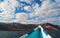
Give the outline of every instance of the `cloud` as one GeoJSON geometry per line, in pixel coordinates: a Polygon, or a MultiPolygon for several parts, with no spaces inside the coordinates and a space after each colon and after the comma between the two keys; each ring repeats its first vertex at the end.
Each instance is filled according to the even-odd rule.
{"type": "Polygon", "coordinates": [[[0,7],[1,9],[0,10],[4,10],[0,13],[0,18],[1,16],[0,20],[1,22],[1,20],[4,21],[6,20],[7,21],[15,17],[14,16],[15,7],[17,7],[19,3],[15,0],[4,0],[4,1],[0,3],[0,7]],[[2,20],[2,19],[3,19],[4,20],[2,20]]]}
{"type": "Polygon", "coordinates": [[[16,16],[17,21],[18,19],[21,20],[26,20],[27,17],[28,19],[28,15],[24,13],[17,13],[16,16]]]}
{"type": "Polygon", "coordinates": [[[32,11],[32,10],[31,6],[24,6],[24,10],[26,10],[30,12],[32,11]]]}
{"type": "Polygon", "coordinates": [[[47,19],[43,20],[43,23],[51,23],[57,25],[59,25],[60,27],[60,17],[56,18],[45,18],[47,19]]]}
{"type": "MultiPolygon", "coordinates": [[[[40,17],[44,18],[43,22],[42,23],[47,23],[48,21],[49,23],[60,24],[58,22],[60,22],[58,19],[59,19],[60,16],[60,8],[59,8],[59,4],[60,4],[59,2],[57,2],[55,3],[49,0],[43,1],[42,5],[39,7],[39,6],[33,6],[34,9],[34,12],[32,12],[32,15],[34,15],[32,17],[35,15],[35,16],[40,16],[40,17]],[[58,18],[58,19],[57,18],[58,18]],[[58,21],[57,21],[58,20],[58,21]]],[[[56,1],[57,1],[57,0],[56,1]]]]}
{"type": "Polygon", "coordinates": [[[31,4],[33,0],[20,0],[21,2],[25,2],[31,4]]]}
{"type": "MultiPolygon", "coordinates": [[[[49,23],[59,24],[58,22],[60,22],[58,19],[59,19],[60,16],[60,8],[59,8],[59,5],[60,5],[59,1],[55,0],[56,2],[52,2],[51,0],[46,0],[42,2],[42,5],[40,6],[38,4],[33,5],[33,9],[34,11],[28,15],[30,15],[30,18],[33,18],[29,20],[25,20],[24,23],[27,23],[27,24],[30,23],[30,24],[32,23],[33,24],[35,23],[35,24],[38,24],[38,23],[46,23],[49,22],[49,23]],[[38,16],[44,18],[44,20],[41,19],[41,22],[40,19],[38,17],[36,17],[37,18],[37,20],[34,20],[34,18],[31,17],[38,16]],[[31,21],[33,21],[31,22],[31,21]],[[58,19],[57,18],[58,18],[58,19]],[[39,19],[39,20],[38,19],[39,19]],[[28,23],[27,22],[28,22],[28,23]]],[[[30,8],[29,7],[27,7],[27,10],[30,10],[30,8]]],[[[23,21],[22,21],[23,22],[23,21]]]]}
{"type": "Polygon", "coordinates": [[[42,20],[15,20],[14,22],[20,23],[23,24],[38,24],[42,23],[42,20]]]}
{"type": "Polygon", "coordinates": [[[57,5],[57,7],[54,7],[58,4],[52,5],[53,3],[52,4],[48,1],[44,1],[41,6],[42,7],[38,7],[34,8],[34,12],[32,12],[36,14],[34,15],[38,15],[41,16],[45,18],[48,16],[56,16],[60,14],[60,12],[59,14],[60,10],[57,5]],[[48,7],[48,5],[49,5],[49,6],[48,7]]]}
{"type": "Polygon", "coordinates": [[[15,14],[15,9],[16,11],[15,7],[17,7],[19,9],[18,7],[21,7],[22,5],[22,3],[20,4],[18,1],[14,0],[8,0],[8,1],[6,0],[2,3],[0,3],[0,9],[1,7],[3,11],[4,10],[1,14],[0,12],[0,22],[2,19],[4,23],[5,21],[10,22],[16,22],[26,24],[34,24],[47,23],[47,22],[60,25],[60,0],[55,0],[55,2],[54,2],[51,0],[39,0],[42,1],[41,6],[39,6],[39,4],[35,2],[36,3],[30,4],[33,3],[31,2],[35,0],[19,0],[20,2],[26,2],[28,5],[28,3],[32,6],[27,5],[23,6],[23,9],[27,11],[30,11],[28,12],[19,12],[15,14]],[[9,3],[7,2],[9,1],[9,3]],[[28,13],[30,14],[27,14],[28,13]],[[14,18],[16,19],[13,19],[14,18]]]}

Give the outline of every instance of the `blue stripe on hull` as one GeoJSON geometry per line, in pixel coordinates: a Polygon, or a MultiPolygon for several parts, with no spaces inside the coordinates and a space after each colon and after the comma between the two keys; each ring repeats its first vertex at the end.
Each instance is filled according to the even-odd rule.
{"type": "Polygon", "coordinates": [[[29,36],[25,37],[26,38],[43,38],[42,35],[41,30],[37,29],[38,30],[33,30],[35,31],[27,35],[29,36]]]}
{"type": "Polygon", "coordinates": [[[40,28],[36,28],[25,35],[21,37],[22,38],[22,37],[25,38],[52,38],[47,32],[46,30],[41,27],[40,28]]]}

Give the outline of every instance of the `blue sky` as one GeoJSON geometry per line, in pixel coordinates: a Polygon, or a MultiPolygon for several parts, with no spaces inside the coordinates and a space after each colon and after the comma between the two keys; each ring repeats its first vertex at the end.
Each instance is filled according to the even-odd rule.
{"type": "Polygon", "coordinates": [[[59,21],[60,23],[60,0],[7,0],[9,1],[5,0],[0,0],[0,22],[16,22],[26,24],[36,24],[45,23],[49,22],[47,23],[51,23],[55,24],[60,25],[59,21]]]}

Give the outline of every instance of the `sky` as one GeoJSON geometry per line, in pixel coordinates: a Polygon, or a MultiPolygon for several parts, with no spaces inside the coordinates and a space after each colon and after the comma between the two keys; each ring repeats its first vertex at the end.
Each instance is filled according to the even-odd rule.
{"type": "Polygon", "coordinates": [[[60,25],[60,0],[0,0],[0,22],[11,23],[11,22],[15,22],[25,24],[39,24],[46,23],[50,23],[58,25],[60,25]]]}

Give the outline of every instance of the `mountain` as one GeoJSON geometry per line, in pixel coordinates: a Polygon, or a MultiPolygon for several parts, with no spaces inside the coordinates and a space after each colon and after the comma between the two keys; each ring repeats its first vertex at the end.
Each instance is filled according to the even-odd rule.
{"type": "Polygon", "coordinates": [[[49,23],[44,23],[46,24],[42,24],[42,27],[47,30],[50,31],[59,31],[60,29],[60,27],[57,25],[56,25],[49,23]]]}
{"type": "Polygon", "coordinates": [[[60,27],[57,25],[52,24],[48,23],[40,24],[26,24],[14,23],[0,23],[0,30],[5,31],[22,31],[27,30],[27,31],[31,30],[35,28],[39,25],[41,25],[44,29],[52,31],[56,31],[60,30],[60,27]]]}
{"type": "Polygon", "coordinates": [[[0,30],[7,31],[15,31],[26,30],[30,30],[38,26],[35,25],[33,24],[26,24],[14,23],[0,23],[0,30]]]}

